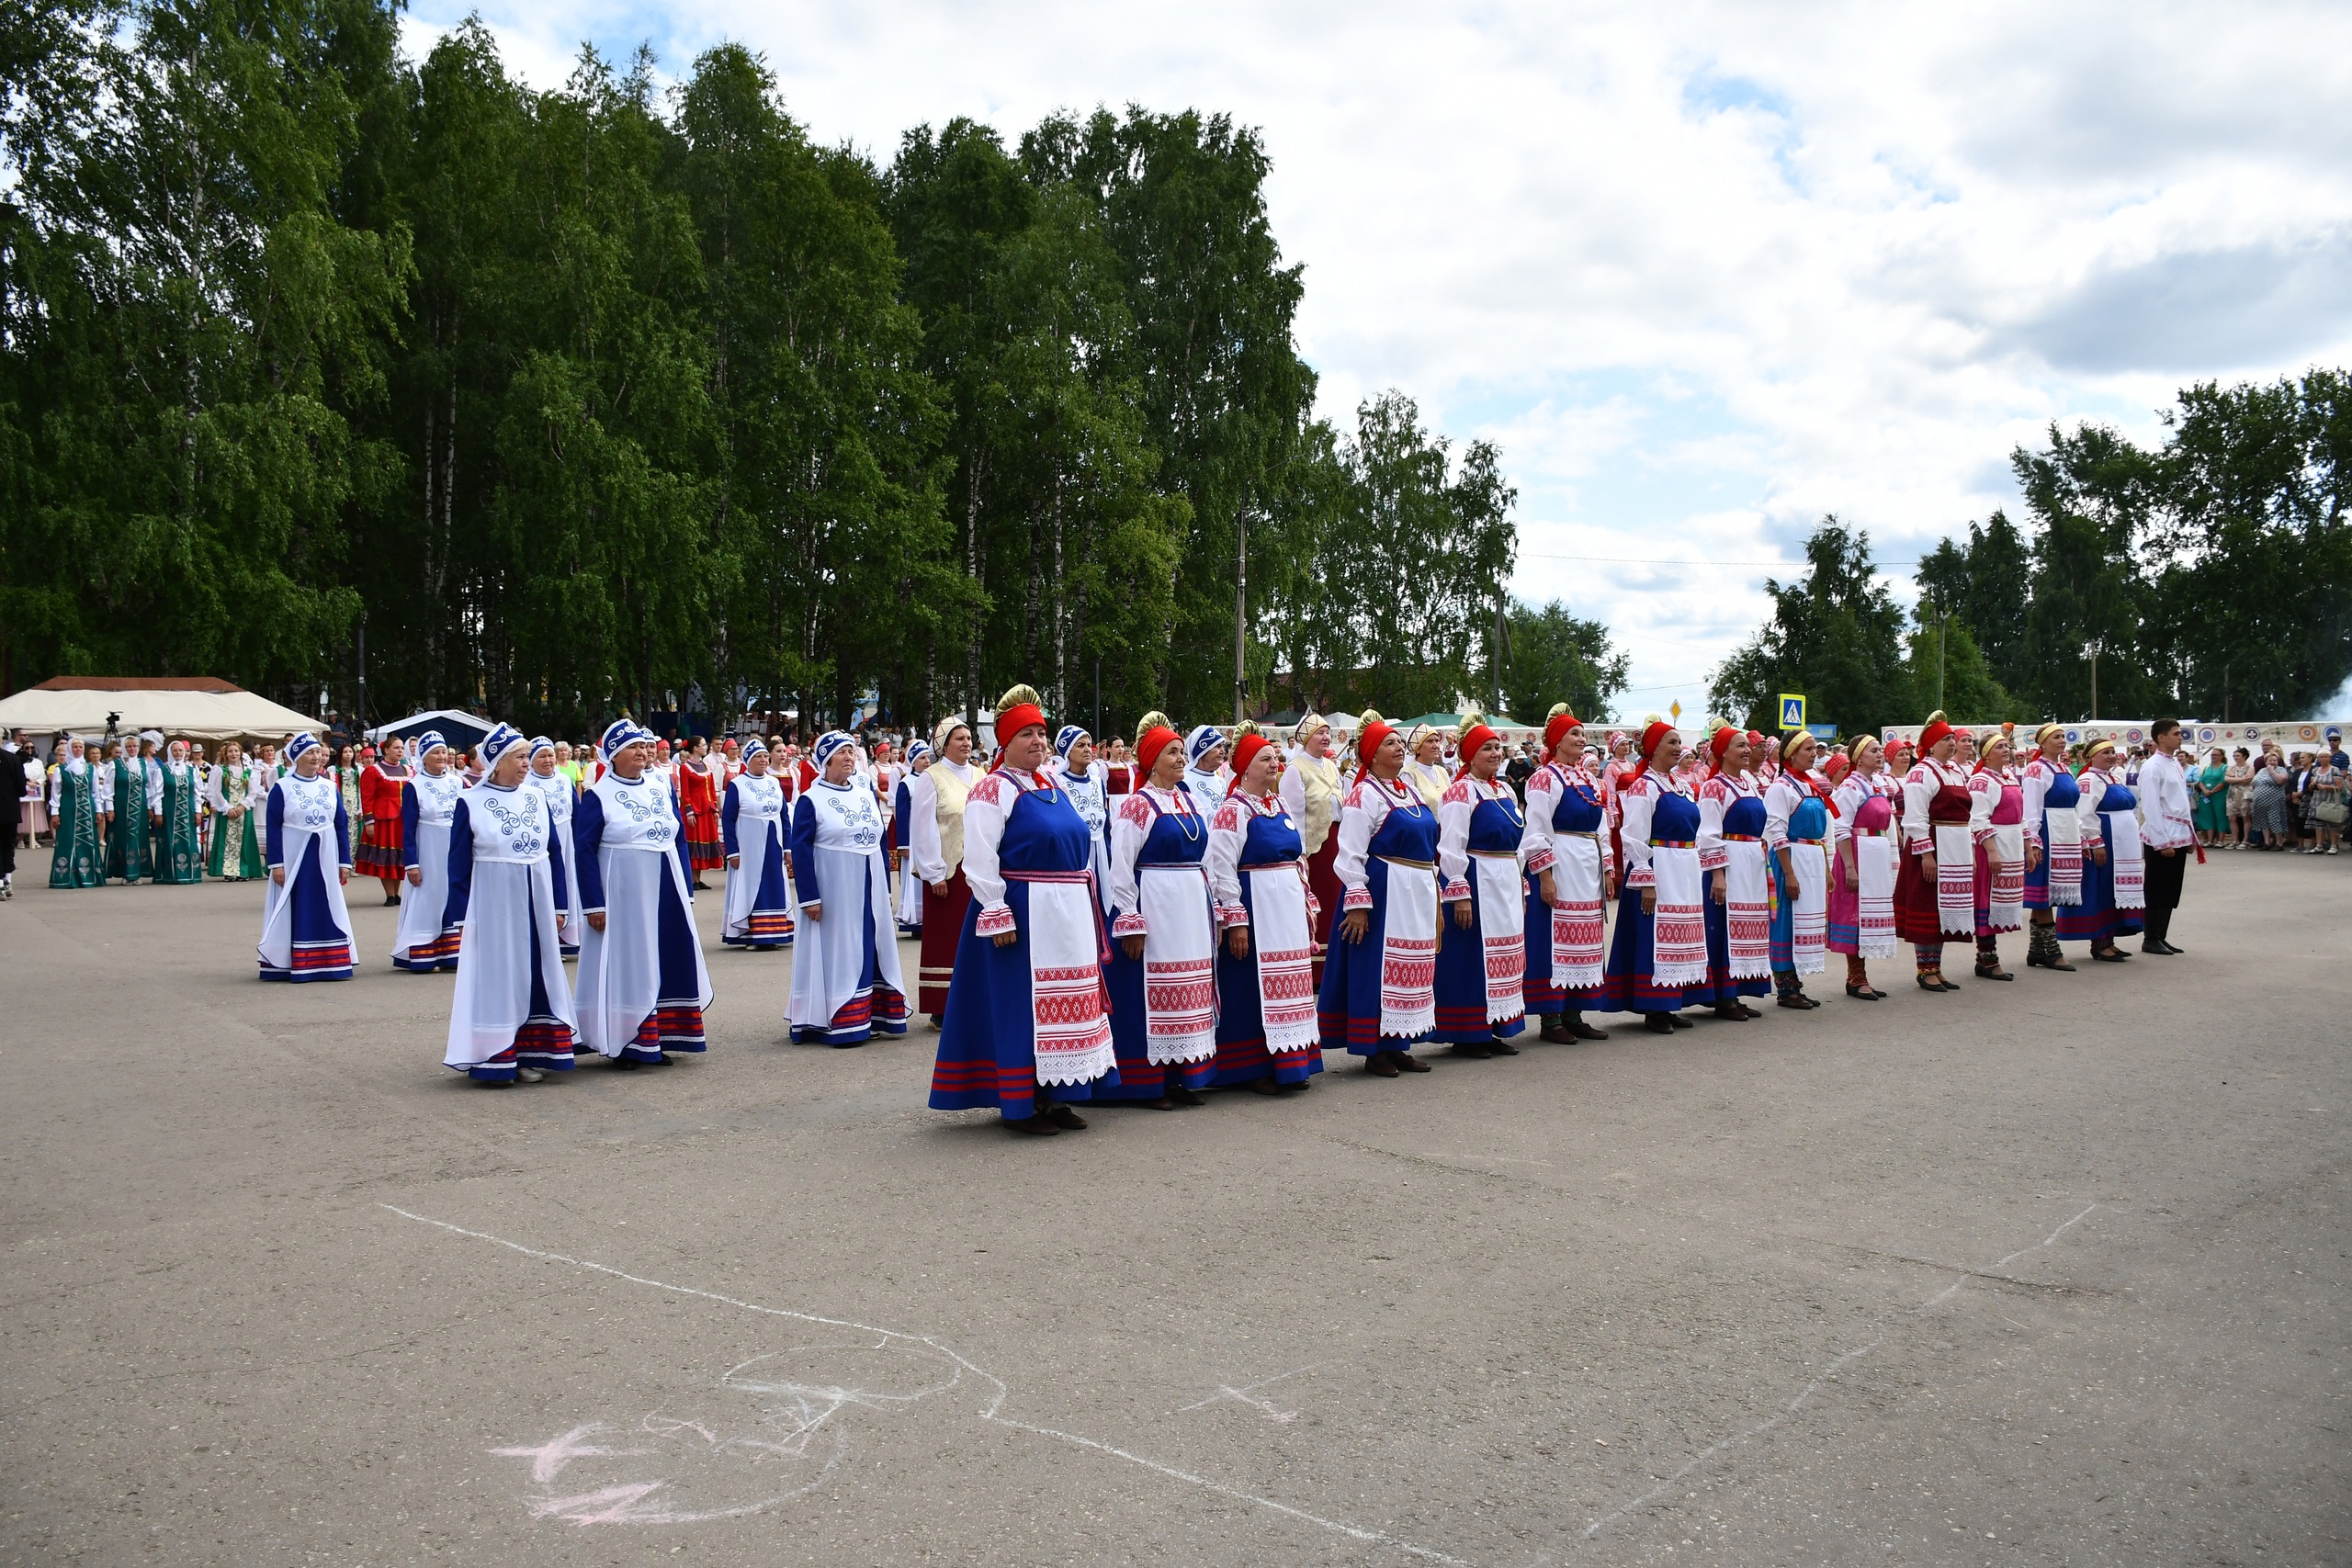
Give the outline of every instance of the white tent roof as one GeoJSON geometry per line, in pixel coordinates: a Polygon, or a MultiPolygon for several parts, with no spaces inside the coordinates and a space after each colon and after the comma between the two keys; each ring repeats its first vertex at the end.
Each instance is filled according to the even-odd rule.
{"type": "Polygon", "coordinates": [[[469,747],[487,736],[495,727],[495,721],[461,710],[422,710],[365,731],[367,739],[379,742],[391,735],[411,736],[430,728],[451,737],[463,736],[469,747]]]}
{"type": "Polygon", "coordinates": [[[263,739],[280,739],[296,731],[319,732],[320,722],[260,695],[211,680],[187,690],[141,683],[114,689],[94,682],[76,681],[65,690],[50,683],[20,691],[0,701],[0,729],[22,728],[34,737],[66,731],[88,737],[104,734],[109,714],[119,715],[118,728],[126,735],[154,728],[169,737],[205,740],[263,739]]]}

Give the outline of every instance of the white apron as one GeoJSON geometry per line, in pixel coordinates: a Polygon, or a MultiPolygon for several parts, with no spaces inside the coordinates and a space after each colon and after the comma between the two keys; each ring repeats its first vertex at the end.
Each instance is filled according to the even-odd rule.
{"type": "Polygon", "coordinates": [[[1652,846],[1651,856],[1655,897],[1652,979],[1661,989],[1701,984],[1707,979],[1708,959],[1702,898],[1704,881],[1695,848],[1652,846]]]}
{"type": "Polygon", "coordinates": [[[551,1018],[577,1032],[578,1020],[562,961],[548,849],[554,829],[552,809],[543,789],[502,790],[485,784],[465,793],[474,856],[444,1065],[465,1070],[514,1046],[518,1033],[531,1020],[532,931],[538,937],[537,977],[544,988],[551,1018]]]}
{"type": "Polygon", "coordinates": [[[1085,1083],[1104,1077],[1115,1066],[1116,1056],[1105,999],[1101,917],[1094,907],[1093,878],[1088,873],[1005,873],[1007,880],[1023,882],[1029,888],[1026,942],[1030,970],[1035,1077],[1041,1087],[1085,1083]]]}
{"type": "Polygon", "coordinates": [[[1856,863],[1857,922],[1858,955],[1865,958],[1893,955],[1899,948],[1894,918],[1894,895],[1896,873],[1894,840],[1886,833],[1866,834],[1856,832],[1853,841],[1856,863]]]}
{"type": "Polygon", "coordinates": [[[1819,843],[1792,840],[1789,845],[1794,872],[1795,899],[1792,919],[1792,964],[1798,975],[1818,974],[1825,971],[1828,882],[1825,846],[1819,843]]]}
{"type": "Polygon", "coordinates": [[[1140,864],[1136,869],[1138,911],[1147,920],[1144,991],[1148,1060],[1156,1065],[1199,1061],[1216,1054],[1215,932],[1204,866],[1193,864],[1140,864]]]}
{"type": "Polygon", "coordinates": [[[1986,923],[1996,931],[2017,931],[2024,922],[2024,869],[2025,842],[2022,824],[1993,824],[1991,843],[2002,858],[2002,866],[1992,874],[1986,923]]]}
{"type": "Polygon", "coordinates": [[[1726,840],[1725,914],[1728,946],[1728,973],[1734,979],[1770,977],[1770,896],[1764,846],[1759,840],[1726,840]]]}
{"type": "Polygon", "coordinates": [[[1937,900],[1940,931],[1948,937],[1974,936],[1974,848],[1973,837],[1967,824],[1932,824],[1932,836],[1937,863],[1937,900]]]}
{"type": "MultiPolygon", "coordinates": [[[[618,1058],[662,998],[659,935],[660,894],[665,880],[691,921],[691,894],[676,853],[678,825],[668,788],[652,779],[650,770],[635,784],[608,773],[594,787],[603,807],[604,826],[598,858],[605,899],[606,930],[587,930],[580,958],[577,1006],[582,1043],[608,1057],[618,1058]]],[[[697,1006],[707,1008],[713,994],[699,940],[694,943],[697,1006]]]]}
{"type": "Polygon", "coordinates": [[[1482,942],[1488,1021],[1502,1022],[1524,1017],[1526,964],[1524,886],[1516,854],[1473,852],[1467,857],[1482,942]]]}
{"type": "Polygon", "coordinates": [[[1551,908],[1552,984],[1565,989],[1577,990],[1600,987],[1605,980],[1605,931],[1602,872],[1598,834],[1555,831],[1550,840],[1555,860],[1551,869],[1556,903],[1551,908]]]}
{"type": "Polygon", "coordinates": [[[2131,811],[2100,813],[2102,820],[2109,824],[2109,852],[2115,908],[2119,910],[2145,908],[2144,859],[2139,824],[2131,811]]]}
{"type": "MultiPolygon", "coordinates": [[[[739,864],[727,872],[721,936],[738,939],[748,937],[752,914],[771,852],[771,829],[774,832],[773,852],[782,857],[790,833],[785,825],[785,800],[782,786],[774,776],[744,773],[731,782],[737,799],[736,829],[739,864]]],[[[785,874],[788,895],[790,876],[785,874]]]]}
{"type": "Polygon", "coordinates": [[[447,864],[449,828],[456,803],[466,787],[458,771],[448,768],[436,776],[419,770],[404,781],[417,797],[419,810],[415,840],[416,867],[424,878],[419,886],[403,886],[391,957],[405,959],[413,948],[429,948],[442,935],[447,895],[447,864]]]}
{"type": "Polygon", "coordinates": [[[1312,980],[1312,931],[1306,909],[1307,891],[1303,868],[1295,863],[1239,871],[1249,886],[1252,951],[1256,959],[1263,1034],[1268,1053],[1272,1055],[1319,1046],[1320,1037],[1316,997],[1312,980]]]}
{"type": "Polygon", "coordinates": [[[904,995],[883,847],[883,822],[873,790],[856,785],[838,786],[819,783],[805,796],[816,817],[816,839],[811,865],[799,868],[819,888],[824,919],[811,921],[803,913],[797,925],[787,1023],[795,1029],[829,1030],[842,1011],[882,987],[904,995]],[[865,928],[870,919],[874,934],[875,975],[866,980],[865,928]]]}
{"type": "Polygon", "coordinates": [[[1380,1036],[1416,1039],[1435,1030],[1434,973],[1441,908],[1439,882],[1433,863],[1382,859],[1389,866],[1385,880],[1380,1036]]]}
{"type": "Polygon", "coordinates": [[[2083,852],[2080,821],[2073,807],[2045,810],[2043,815],[2044,850],[2048,866],[2048,898],[2052,907],[2080,905],[2082,898],[2083,852]]]}
{"type": "Polygon", "coordinates": [[[306,863],[315,843],[332,919],[347,945],[355,942],[339,874],[339,852],[334,827],[339,795],[334,784],[322,777],[311,781],[290,775],[273,785],[283,800],[279,840],[286,879],[282,886],[274,880],[266,881],[264,921],[258,949],[261,963],[277,971],[292,971],[294,950],[292,897],[298,874],[306,863]]]}

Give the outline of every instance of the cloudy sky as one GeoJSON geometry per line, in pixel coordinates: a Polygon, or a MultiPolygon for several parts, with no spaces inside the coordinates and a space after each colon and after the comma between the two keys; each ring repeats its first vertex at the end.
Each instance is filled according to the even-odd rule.
{"type": "MultiPolygon", "coordinates": [[[[673,73],[711,43],[737,39],[762,51],[811,135],[888,160],[905,127],[967,114],[1015,136],[1052,110],[1101,105],[1221,110],[1261,129],[1273,159],[1272,223],[1288,256],[1306,267],[1299,335],[1334,420],[1385,387],[1402,388],[1448,435],[1494,439],[1521,491],[1518,592],[1605,618],[1634,659],[1623,711],[1702,706],[1707,673],[1760,619],[1756,589],[1826,511],[1869,531],[1904,597],[1920,549],[2016,498],[2006,457],[2057,420],[2100,419],[2150,439],[2178,386],[2352,361],[2352,6],[1811,5],[1232,4],[808,4],[801,0],[483,0],[480,9],[526,80],[557,85],[583,38],[616,55],[648,40],[673,73]]],[[[409,45],[419,53],[465,13],[458,0],[413,0],[409,45]]]]}

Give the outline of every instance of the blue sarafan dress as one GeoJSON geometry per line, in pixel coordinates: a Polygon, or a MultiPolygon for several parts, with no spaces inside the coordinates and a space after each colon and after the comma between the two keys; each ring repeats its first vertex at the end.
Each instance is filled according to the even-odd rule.
{"type": "Polygon", "coordinates": [[[787,887],[784,843],[785,823],[788,814],[782,786],[775,775],[745,773],[729,782],[722,802],[721,818],[724,852],[737,862],[728,874],[720,939],[725,944],[765,951],[790,945],[794,935],[791,895],[787,887]]]}
{"type": "Polygon", "coordinates": [[[1035,1115],[1038,1102],[1086,1100],[1114,1075],[1114,1057],[1102,968],[1107,955],[1099,901],[1090,866],[1093,838],[1064,792],[1041,776],[1001,766],[974,785],[965,806],[963,873],[970,889],[949,983],[929,1105],[938,1111],[997,1108],[1007,1121],[1035,1115]],[[1010,932],[1016,940],[1000,947],[993,938],[1010,932]]]}
{"type": "Polygon", "coordinates": [[[838,784],[820,780],[800,794],[794,807],[792,863],[802,920],[797,931],[787,1022],[794,1041],[845,1047],[865,1043],[876,1032],[905,1034],[908,1010],[892,915],[884,826],[875,792],[859,781],[838,784]],[[822,918],[808,918],[813,906],[822,918]]]}
{"type": "Polygon", "coordinates": [[[1116,1083],[1097,1088],[1099,1099],[1158,1099],[1171,1080],[1193,1090],[1211,1084],[1216,1052],[1216,921],[1205,863],[1211,818],[1198,810],[1196,797],[1182,784],[1172,791],[1146,786],[1123,798],[1111,826],[1110,869],[1113,938],[1106,976],[1117,1066],[1116,1083]],[[1146,945],[1140,960],[1127,957],[1125,939],[1140,936],[1146,945]]]}
{"type": "Polygon", "coordinates": [[[1680,782],[1645,768],[1621,789],[1621,840],[1627,865],[1608,962],[1606,1010],[1653,1013],[1713,1003],[1713,993],[1708,978],[1709,942],[1701,905],[1707,900],[1697,844],[1701,823],[1700,810],[1680,782]],[[1655,911],[1643,912],[1643,888],[1655,887],[1655,911]]]}
{"type": "Polygon", "coordinates": [[[351,864],[348,822],[339,791],[332,781],[289,773],[272,784],[266,809],[265,843],[268,865],[286,873],[282,885],[273,880],[266,890],[264,928],[258,946],[261,979],[296,982],[351,979],[354,939],[337,871],[351,864]]]}
{"type": "Polygon", "coordinates": [[[2081,791],[2074,775],[2063,766],[2036,756],[2022,772],[2028,825],[2039,831],[2043,856],[2024,874],[2024,905],[2030,909],[2062,908],[2081,902],[2084,860],[2078,808],[2081,791]]]}
{"type": "Polygon", "coordinates": [[[453,813],[447,854],[447,919],[463,931],[444,1064],[484,1084],[512,1082],[522,1067],[568,1071],[573,1067],[577,1017],[562,963],[558,870],[560,843],[553,803],[545,789],[526,784],[509,789],[485,781],[461,795],[453,813]]]}
{"type": "Polygon", "coordinates": [[[1761,798],[1745,794],[1724,805],[1721,835],[1726,845],[1726,902],[1716,903],[1710,889],[1702,888],[1702,908],[1707,939],[1708,970],[1704,991],[1691,999],[1701,1005],[1722,1005],[1747,996],[1770,995],[1770,884],[1768,864],[1771,858],[1763,846],[1768,813],[1761,798]],[[1739,920],[1740,949],[1734,963],[1734,919],[1739,920]],[[1755,880],[1753,887],[1742,886],[1743,872],[1755,880]]]}
{"type": "Polygon", "coordinates": [[[1364,908],[1370,917],[1363,940],[1350,943],[1335,919],[1318,999],[1318,1019],[1323,1044],[1365,1057],[1432,1039],[1436,1024],[1434,985],[1440,912],[1436,815],[1408,784],[1385,782],[1367,773],[1352,786],[1340,809],[1335,871],[1344,889],[1344,914],[1364,908]]]}
{"type": "MultiPolygon", "coordinates": [[[[2081,903],[2056,908],[2056,934],[2063,940],[2105,944],[2144,930],[2144,862],[2135,813],[2136,795],[2114,774],[2086,769],[2077,784],[2096,817],[2100,829],[2097,842],[2106,850],[2103,862],[2093,862],[2086,852],[2082,868],[2081,903]]],[[[2085,845],[2094,842],[2085,832],[2085,845]]]]}
{"type": "Polygon", "coordinates": [[[1784,826],[1776,822],[1768,827],[1766,865],[1775,895],[1770,930],[1770,961],[1774,973],[1818,974],[1826,968],[1827,867],[1826,845],[1828,830],[1827,810],[1806,779],[1784,773],[1772,785],[1767,800],[1768,814],[1785,807],[1788,813],[1784,826]],[[1793,879],[1782,866],[1775,840],[1783,830],[1795,868],[1793,879]]]}
{"type": "Polygon", "coordinates": [[[1249,956],[1236,958],[1220,935],[1216,963],[1218,1010],[1213,1084],[1223,1087],[1272,1078],[1278,1084],[1302,1084],[1324,1068],[1313,978],[1313,928],[1303,838],[1295,818],[1276,796],[1257,800],[1238,793],[1228,797],[1212,819],[1208,867],[1221,930],[1244,929],[1250,933],[1249,956]]]}
{"type": "Polygon", "coordinates": [[[607,1057],[631,1064],[661,1064],[668,1053],[700,1053],[707,1049],[704,1012],[713,995],[692,910],[684,829],[673,793],[649,771],[633,781],[609,772],[582,795],[573,817],[574,856],[584,914],[604,913],[606,929],[585,932],[575,994],[580,1043],[607,1057]]]}
{"type": "Polygon", "coordinates": [[[1577,1011],[1605,1003],[1603,881],[1605,808],[1600,784],[1589,771],[1554,761],[1536,771],[1527,784],[1527,827],[1521,844],[1525,885],[1524,922],[1527,957],[1524,998],[1527,1010],[1540,1014],[1577,1011]],[[1557,905],[1546,906],[1541,895],[1541,875],[1552,872],[1557,905]]]}
{"type": "Polygon", "coordinates": [[[1439,856],[1446,904],[1469,903],[1473,921],[1466,930],[1453,921],[1450,909],[1442,913],[1446,938],[1437,955],[1434,977],[1437,1040],[1471,1044],[1518,1034],[1524,1030],[1526,952],[1524,886],[1518,861],[1526,821],[1508,783],[1464,777],[1451,783],[1438,807],[1441,829],[1439,856]]]}

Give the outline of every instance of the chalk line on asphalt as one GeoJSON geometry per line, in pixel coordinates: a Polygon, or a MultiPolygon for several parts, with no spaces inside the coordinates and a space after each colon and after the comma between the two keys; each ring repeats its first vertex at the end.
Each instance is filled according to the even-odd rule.
{"type": "MultiPolygon", "coordinates": [[[[1591,1522],[1584,1532],[1584,1539],[1592,1539],[1609,1525],[1660,1498],[1682,1479],[1715,1455],[1772,1430],[1799,1411],[1827,1380],[1884,1342],[1883,1333],[1864,1345],[1839,1356],[1780,1411],[1745,1429],[1711,1444],[1645,1493],[1591,1522]]],[[[1911,1310],[1915,1314],[1924,1313],[1951,1298],[1972,1280],[2002,1269],[2022,1258],[2051,1246],[2098,1207],[2095,1202],[2066,1221],[2041,1241],[2005,1257],[1984,1270],[1961,1270],[1951,1283],[1911,1310]]]]}
{"type": "MultiPolygon", "coordinates": [[[[929,1348],[990,1386],[993,1391],[979,1416],[984,1421],[1114,1457],[1159,1474],[1368,1544],[1393,1548],[1408,1555],[1456,1568],[1469,1568],[1464,1561],[1384,1532],[1335,1520],[1184,1471],[1109,1443],[1068,1431],[1025,1423],[1000,1413],[1010,1393],[1008,1384],[932,1336],[908,1334],[866,1324],[753,1303],[713,1292],[640,1276],[609,1265],[542,1249],[385,1203],[378,1205],[406,1219],[466,1237],[490,1242],[527,1257],[600,1273],[618,1280],[771,1316],[864,1332],[929,1348]]],[[[637,1517],[623,1512],[611,1522],[633,1522],[637,1517]]],[[[625,1508],[629,1499],[616,1498],[625,1508]]]]}

